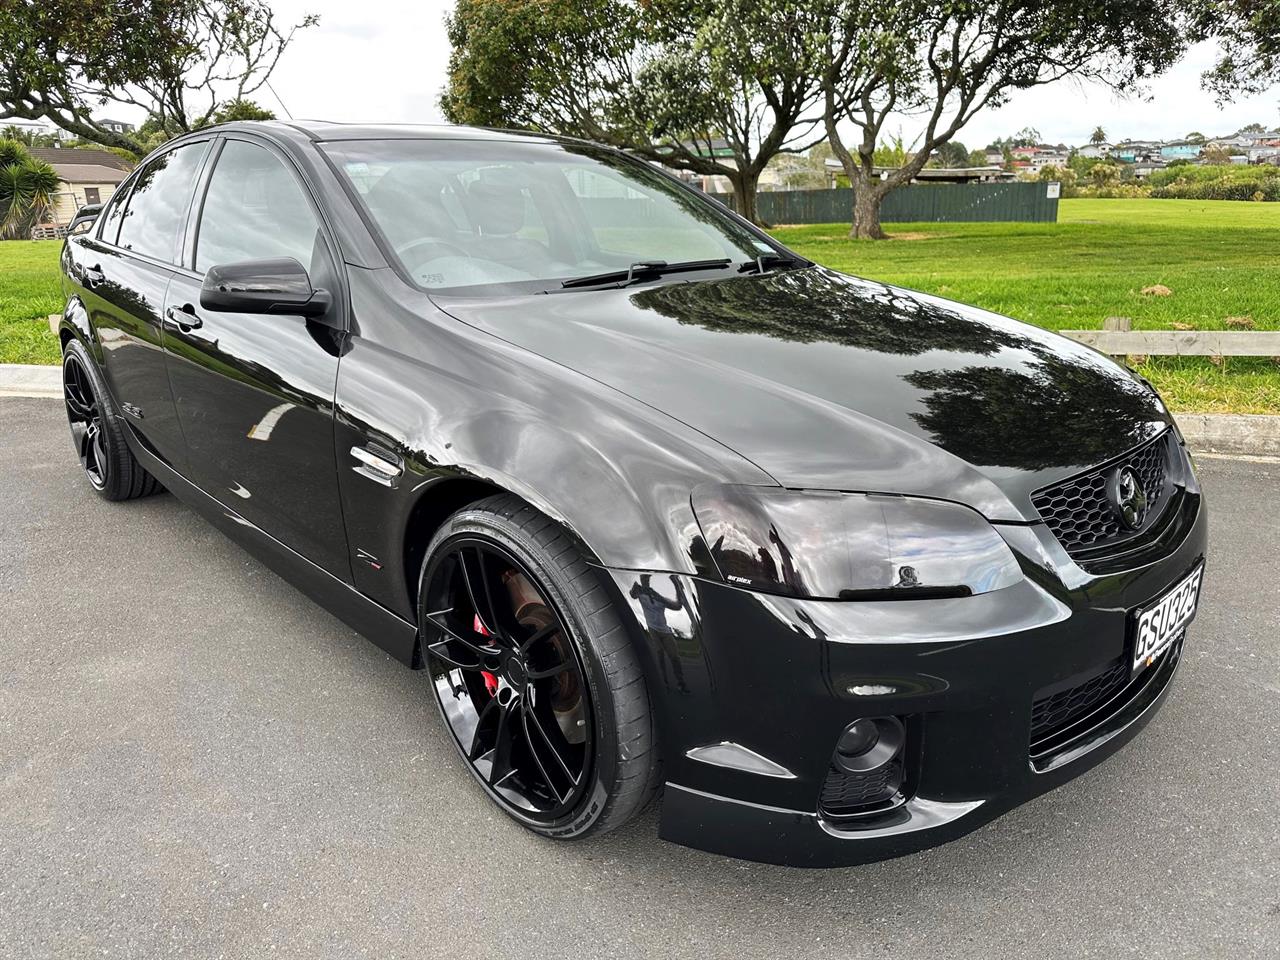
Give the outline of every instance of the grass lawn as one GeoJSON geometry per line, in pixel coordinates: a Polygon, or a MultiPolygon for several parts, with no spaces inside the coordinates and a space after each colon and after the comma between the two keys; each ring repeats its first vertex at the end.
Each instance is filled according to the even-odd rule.
{"type": "MultiPolygon", "coordinates": [[[[1280,204],[1216,201],[1062,200],[1058,224],[893,224],[886,229],[900,238],[882,242],[850,241],[845,225],[779,227],[774,234],[801,253],[835,269],[961,300],[1051,329],[1100,327],[1106,315],[1130,316],[1136,328],[1167,329],[1177,322],[1208,330],[1225,328],[1226,317],[1250,316],[1257,329],[1280,330],[1280,204]],[[1159,283],[1173,290],[1168,297],[1143,296],[1141,288],[1159,283]]],[[[63,307],[57,273],[58,241],[0,241],[0,362],[57,363],[58,347],[43,318],[63,307]]],[[[1280,364],[1270,359],[1228,358],[1217,366],[1208,359],[1153,358],[1138,368],[1157,385],[1174,410],[1280,414],[1280,364]]]]}
{"type": "MultiPolygon", "coordinates": [[[[1168,329],[1176,322],[1207,330],[1226,328],[1226,317],[1250,316],[1257,329],[1280,330],[1280,204],[1215,201],[1075,199],[1061,201],[1058,224],[891,224],[885,230],[906,238],[877,242],[849,240],[845,224],[780,227],[773,234],[803,255],[838,270],[960,300],[1051,329],[1098,329],[1106,316],[1130,316],[1135,328],[1168,329]],[[1140,289],[1159,283],[1173,290],[1170,297],[1143,296],[1140,289]]],[[[1270,359],[1226,358],[1219,367],[1206,359],[1153,358],[1138,368],[1158,387],[1174,410],[1280,414],[1280,367],[1270,359]]]]}
{"type": "Polygon", "coordinates": [[[47,322],[47,315],[61,313],[64,304],[58,270],[58,257],[62,242],[57,240],[34,241],[13,240],[0,242],[0,363],[59,363],[58,341],[50,332],[47,322]]]}

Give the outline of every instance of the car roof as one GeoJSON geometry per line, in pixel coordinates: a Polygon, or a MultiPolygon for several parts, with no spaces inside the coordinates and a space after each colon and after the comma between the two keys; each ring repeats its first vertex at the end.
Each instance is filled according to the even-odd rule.
{"type": "Polygon", "coordinates": [[[563,138],[528,132],[454,125],[340,123],[320,120],[237,121],[212,128],[217,129],[269,132],[295,139],[303,139],[315,142],[357,140],[416,139],[505,141],[520,140],[549,143],[566,142],[563,138]]]}

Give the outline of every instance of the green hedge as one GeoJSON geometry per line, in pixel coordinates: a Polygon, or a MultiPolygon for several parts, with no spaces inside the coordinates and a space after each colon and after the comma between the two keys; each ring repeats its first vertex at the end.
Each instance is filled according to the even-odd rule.
{"type": "Polygon", "coordinates": [[[1177,182],[1154,188],[1151,193],[1153,198],[1168,199],[1258,201],[1280,202],[1280,176],[1265,177],[1255,174],[1254,178],[1248,179],[1227,178],[1196,182],[1177,182]]]}
{"type": "Polygon", "coordinates": [[[1213,165],[1199,166],[1188,164],[1179,164],[1152,173],[1147,181],[1154,187],[1164,187],[1179,183],[1204,182],[1223,180],[1240,180],[1247,181],[1267,178],[1271,176],[1280,175],[1280,168],[1276,168],[1274,172],[1265,172],[1268,168],[1245,165],[1213,165]]]}

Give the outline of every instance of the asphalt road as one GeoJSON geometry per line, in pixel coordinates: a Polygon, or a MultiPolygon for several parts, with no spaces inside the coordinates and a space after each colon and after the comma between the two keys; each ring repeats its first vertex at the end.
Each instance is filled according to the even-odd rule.
{"type": "Polygon", "coordinates": [[[653,814],[606,838],[568,846],[534,838],[491,809],[454,754],[421,681],[288,586],[168,495],[128,504],[101,503],[79,476],[58,402],[9,399],[0,402],[0,957],[700,957],[1279,957],[1280,946],[1280,465],[1202,459],[1202,479],[1212,502],[1213,553],[1201,612],[1171,698],[1143,735],[1100,768],[959,841],[897,861],[850,869],[807,871],[748,864],[659,842],[653,814]]]}

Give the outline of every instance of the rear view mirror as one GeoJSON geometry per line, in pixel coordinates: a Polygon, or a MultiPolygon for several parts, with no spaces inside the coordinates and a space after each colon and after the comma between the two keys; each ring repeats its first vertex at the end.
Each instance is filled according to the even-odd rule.
{"type": "Polygon", "coordinates": [[[203,283],[200,298],[201,306],[211,310],[238,313],[284,314],[317,317],[327,312],[333,300],[326,290],[313,288],[306,270],[295,258],[272,258],[216,265],[208,270],[203,283]]]}

